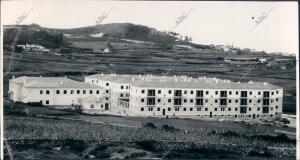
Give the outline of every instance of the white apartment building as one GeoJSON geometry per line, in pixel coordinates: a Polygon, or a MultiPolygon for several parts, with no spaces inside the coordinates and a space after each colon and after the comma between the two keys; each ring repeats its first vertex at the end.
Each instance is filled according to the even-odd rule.
{"type": "Polygon", "coordinates": [[[111,92],[111,97],[116,103],[111,102],[112,108],[119,109],[119,113],[132,116],[171,116],[188,117],[192,116],[226,118],[249,118],[254,119],[266,117],[272,117],[281,116],[282,110],[283,88],[264,82],[251,82],[244,83],[205,77],[194,78],[185,76],[163,76],[141,75],[127,75],[105,74],[98,74],[85,77],[85,81],[89,83],[96,84],[101,86],[109,84],[111,92]],[[121,95],[126,95],[126,104],[123,103],[121,95]],[[127,107],[126,111],[123,110],[124,106],[127,107]],[[130,98],[127,99],[129,93],[130,98]]]}
{"type": "MultiPolygon", "coordinates": [[[[109,103],[106,99],[106,95],[102,87],[101,87],[87,83],[75,81],[70,79],[66,77],[30,77],[22,76],[24,77],[14,78],[9,81],[9,96],[11,100],[15,102],[32,103],[40,102],[42,104],[48,106],[54,106],[63,108],[67,106],[77,105],[81,105],[86,106],[84,103],[86,98],[90,96],[97,98],[97,102],[101,109],[108,110],[110,109],[109,103]]],[[[90,108],[93,109],[95,105],[91,105],[90,108]]]]}
{"type": "Polygon", "coordinates": [[[12,100],[26,103],[31,102],[41,102],[45,105],[61,106],[70,105],[81,105],[85,113],[103,113],[134,116],[158,116],[191,117],[224,118],[229,119],[242,118],[253,119],[267,117],[272,118],[281,116],[282,112],[283,88],[266,82],[236,82],[214,78],[208,78],[204,77],[194,78],[186,76],[164,76],[142,75],[97,74],[85,77],[85,82],[79,82],[63,77],[22,77],[11,79],[9,85],[9,93],[12,100]]]}

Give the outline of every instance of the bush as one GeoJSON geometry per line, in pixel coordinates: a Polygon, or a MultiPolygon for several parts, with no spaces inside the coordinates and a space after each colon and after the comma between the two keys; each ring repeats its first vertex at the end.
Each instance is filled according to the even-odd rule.
{"type": "Polygon", "coordinates": [[[143,124],[143,127],[155,129],[158,128],[154,125],[155,124],[151,122],[147,122],[144,126],[143,124]]]}
{"type": "Polygon", "coordinates": [[[286,118],[281,118],[280,121],[281,122],[285,124],[290,124],[290,121],[286,118]]]}
{"type": "Polygon", "coordinates": [[[166,125],[164,125],[160,128],[163,130],[171,132],[179,131],[180,130],[172,126],[166,125]]]}

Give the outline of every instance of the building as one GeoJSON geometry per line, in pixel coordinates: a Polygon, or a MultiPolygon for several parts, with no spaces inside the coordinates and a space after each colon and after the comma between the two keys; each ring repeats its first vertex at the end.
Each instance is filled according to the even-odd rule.
{"type": "MultiPolygon", "coordinates": [[[[105,94],[102,88],[98,86],[87,83],[75,81],[66,77],[33,77],[21,76],[23,77],[15,78],[9,80],[9,95],[10,99],[14,102],[32,103],[36,103],[38,102],[44,105],[48,106],[52,106],[62,108],[73,106],[75,105],[86,106],[85,102],[87,102],[85,98],[92,96],[103,99],[100,103],[100,107],[104,105],[106,110],[109,110],[109,104],[105,100],[105,94]]],[[[93,109],[92,105],[90,105],[90,108],[93,109]]]]}
{"type": "Polygon", "coordinates": [[[264,82],[252,82],[244,83],[205,77],[194,78],[185,76],[173,76],[133,75],[99,74],[85,77],[85,82],[95,84],[110,90],[111,94],[111,105],[113,109],[119,113],[132,116],[171,116],[188,117],[192,116],[207,117],[230,118],[251,118],[253,119],[265,117],[273,117],[280,116],[282,112],[282,104],[283,88],[264,82]]]}
{"type": "Polygon", "coordinates": [[[85,77],[85,82],[79,82],[64,78],[22,77],[10,80],[10,94],[12,100],[25,102],[41,101],[46,105],[68,105],[72,104],[81,105],[83,109],[86,113],[95,113],[100,114],[105,112],[111,114],[134,116],[148,116],[161,117],[166,116],[173,117],[188,117],[236,119],[252,119],[280,117],[282,113],[283,88],[264,82],[236,82],[214,78],[200,77],[196,78],[185,76],[166,76],[144,75],[129,75],[107,74],[96,74],[85,77]],[[20,90],[20,87],[29,90],[36,88],[32,96],[19,99],[19,97],[23,97],[27,92],[20,90]],[[67,89],[68,97],[66,102],[59,98],[67,95],[58,95],[54,93],[58,90],[62,92],[67,89]],[[80,90],[78,94],[74,94],[76,90],[80,90]],[[87,91],[83,95],[83,90],[87,91]],[[24,79],[29,82],[23,82],[24,79]]]}
{"type": "Polygon", "coordinates": [[[258,64],[267,63],[268,59],[264,57],[249,56],[245,55],[231,55],[224,58],[224,60],[225,62],[233,64],[258,64]]]}

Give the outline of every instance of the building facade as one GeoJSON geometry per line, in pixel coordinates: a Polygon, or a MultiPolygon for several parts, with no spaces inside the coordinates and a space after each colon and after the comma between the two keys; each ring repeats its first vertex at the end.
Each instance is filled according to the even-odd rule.
{"type": "Polygon", "coordinates": [[[85,82],[79,82],[65,78],[60,78],[22,77],[10,80],[10,96],[13,101],[32,102],[37,102],[41,101],[44,105],[70,105],[72,104],[81,105],[86,109],[98,114],[106,111],[110,114],[137,116],[157,116],[192,117],[238,119],[248,119],[271,118],[280,117],[282,113],[283,91],[281,87],[264,82],[236,82],[214,78],[200,77],[196,78],[185,76],[164,76],[142,75],[97,74],[85,77],[85,82]]]}

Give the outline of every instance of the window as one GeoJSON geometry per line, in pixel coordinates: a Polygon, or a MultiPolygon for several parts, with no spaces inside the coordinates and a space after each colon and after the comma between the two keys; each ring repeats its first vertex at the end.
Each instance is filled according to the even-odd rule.
{"type": "Polygon", "coordinates": [[[161,99],[156,100],[159,102],[161,102],[161,99]]]}
{"type": "Polygon", "coordinates": [[[168,102],[171,103],[171,99],[168,99],[168,102]]]}
{"type": "Polygon", "coordinates": [[[190,111],[193,111],[193,108],[191,106],[190,111]]]}
{"type": "Polygon", "coordinates": [[[155,105],[155,98],[147,98],[147,105],[155,105]]]}
{"type": "Polygon", "coordinates": [[[96,90],[96,94],[99,94],[101,92],[98,90],[96,90]]]}
{"type": "Polygon", "coordinates": [[[49,104],[49,100],[46,100],[46,104],[49,104]]]}
{"type": "Polygon", "coordinates": [[[161,94],[161,90],[158,90],[158,94],[161,94]]]}
{"type": "Polygon", "coordinates": [[[60,90],[56,90],[56,94],[60,94],[60,90]]]}
{"type": "Polygon", "coordinates": [[[221,91],[221,97],[227,97],[227,91],[221,91]]]}
{"type": "Polygon", "coordinates": [[[208,111],[208,108],[205,108],[205,111],[208,111]]]}
{"type": "Polygon", "coordinates": [[[86,94],[86,90],[83,90],[83,94],[86,94]]]}
{"type": "Polygon", "coordinates": [[[274,92],[271,92],[272,95],[274,95],[274,92]]]}
{"type": "Polygon", "coordinates": [[[145,90],[141,90],[141,93],[145,93],[145,90]]]}
{"type": "Polygon", "coordinates": [[[206,95],[210,94],[209,93],[209,91],[206,91],[206,95]]]}
{"type": "Polygon", "coordinates": [[[262,100],[258,100],[258,103],[262,102],[260,101],[262,100]]]}
{"type": "Polygon", "coordinates": [[[203,99],[196,99],[196,105],[203,105],[203,99]]]}
{"type": "Polygon", "coordinates": [[[252,92],[250,90],[249,94],[252,95],[252,92]]]}
{"type": "Polygon", "coordinates": [[[120,97],[123,97],[123,94],[120,94],[120,97]]]}
{"type": "Polygon", "coordinates": [[[174,105],[182,105],[182,99],[178,98],[174,99],[174,105]]]}
{"type": "Polygon", "coordinates": [[[177,107],[176,106],[175,111],[179,111],[179,108],[177,107]]]}
{"type": "Polygon", "coordinates": [[[201,90],[197,90],[196,93],[196,97],[203,97],[203,91],[201,90]]]}
{"type": "Polygon", "coordinates": [[[141,102],[144,102],[144,99],[142,97],[141,102]]]}
{"type": "Polygon", "coordinates": [[[227,99],[221,99],[220,101],[220,105],[227,105],[227,99]]]}
{"type": "Polygon", "coordinates": [[[261,113],[269,113],[269,107],[263,107],[263,112],[261,113]]]}
{"type": "Polygon", "coordinates": [[[240,113],[243,114],[247,113],[247,108],[245,107],[241,107],[240,109],[240,113]]]}
{"type": "Polygon", "coordinates": [[[218,100],[216,98],[215,103],[218,103],[218,100]]]}
{"type": "Polygon", "coordinates": [[[184,94],[187,94],[187,92],[188,91],[184,90],[184,94]]]}
{"type": "Polygon", "coordinates": [[[275,106],[275,109],[278,109],[278,106],[275,106]]]}
{"type": "Polygon", "coordinates": [[[273,107],[271,107],[271,111],[273,111],[273,107]]]}
{"type": "Polygon", "coordinates": [[[104,107],[102,103],[101,108],[103,108],[104,107]]]}
{"type": "Polygon", "coordinates": [[[74,92],[74,90],[72,90],[71,89],[70,94],[73,94],[74,92]]]}
{"type": "Polygon", "coordinates": [[[235,103],[238,103],[238,100],[235,100],[235,103]]]}
{"type": "Polygon", "coordinates": [[[241,91],[241,97],[247,97],[247,91],[241,91]]]}
{"type": "Polygon", "coordinates": [[[126,89],[129,89],[129,86],[126,86],[126,89]]]}
{"type": "Polygon", "coordinates": [[[261,95],[261,92],[259,90],[258,95],[261,95]]]}
{"type": "Polygon", "coordinates": [[[247,105],[247,99],[241,99],[240,104],[241,105],[247,105]]]}
{"type": "Polygon", "coordinates": [[[40,94],[43,94],[43,90],[40,90],[40,94]]]}
{"type": "Polygon", "coordinates": [[[167,92],[170,94],[172,94],[172,91],[170,90],[167,92]]]}
{"type": "Polygon", "coordinates": [[[229,100],[229,103],[231,103],[231,100],[229,100]]]}
{"type": "Polygon", "coordinates": [[[109,93],[109,90],[106,90],[106,93],[109,93]]]}
{"type": "Polygon", "coordinates": [[[231,108],[228,108],[228,111],[231,111],[231,108]]]}
{"type": "Polygon", "coordinates": [[[238,111],[238,108],[235,108],[235,111],[238,111]]]}
{"type": "Polygon", "coordinates": [[[229,91],[229,95],[233,94],[232,93],[232,91],[229,91]]]}
{"type": "Polygon", "coordinates": [[[276,98],[276,102],[278,102],[278,98],[276,98]]]}
{"type": "Polygon", "coordinates": [[[190,99],[190,103],[193,103],[193,99],[190,99]]]}
{"type": "Polygon", "coordinates": [[[186,111],[186,108],[184,106],[183,111],[186,111]]]}
{"type": "Polygon", "coordinates": [[[142,106],[141,111],[144,111],[144,108],[142,106]]]}
{"type": "Polygon", "coordinates": [[[238,95],[238,91],[236,91],[236,95],[238,95]]]}
{"type": "Polygon", "coordinates": [[[187,99],[184,99],[184,103],[188,102],[187,101],[187,99]]]}
{"type": "Polygon", "coordinates": [[[201,108],[197,108],[197,111],[201,111],[201,108]]]}
{"type": "Polygon", "coordinates": [[[205,103],[208,103],[208,99],[205,99],[205,103]]]}
{"type": "Polygon", "coordinates": [[[160,111],[160,107],[159,108],[158,106],[157,111],[160,111]]]}
{"type": "Polygon", "coordinates": [[[225,111],[225,108],[221,108],[221,111],[225,111]]]}
{"type": "Polygon", "coordinates": [[[150,107],[149,106],[148,111],[153,111],[153,109],[154,108],[150,107]]]}
{"type": "Polygon", "coordinates": [[[251,111],[251,107],[249,107],[249,111],[251,111]]]}
{"type": "Polygon", "coordinates": [[[193,94],[193,91],[190,91],[190,94],[193,94]]]}
{"type": "Polygon", "coordinates": [[[269,105],[269,99],[263,99],[263,105],[269,105]]]}
{"type": "Polygon", "coordinates": [[[171,111],[171,109],[172,108],[168,107],[168,111],[171,111]]]}
{"type": "Polygon", "coordinates": [[[215,91],[215,95],[218,95],[218,91],[215,91]]]}
{"type": "Polygon", "coordinates": [[[260,108],[258,106],[257,111],[260,111],[260,108]]]}
{"type": "Polygon", "coordinates": [[[269,98],[269,91],[264,91],[263,93],[263,97],[267,98],[268,96],[269,98]]]}
{"type": "Polygon", "coordinates": [[[147,96],[155,96],[155,90],[153,89],[148,89],[147,96]]]}
{"type": "Polygon", "coordinates": [[[278,92],[280,91],[276,91],[276,94],[280,93],[278,92]]]}
{"type": "Polygon", "coordinates": [[[121,85],[121,89],[124,89],[124,87],[125,86],[121,85]]]}
{"type": "Polygon", "coordinates": [[[217,108],[216,108],[213,110],[217,111],[217,108]]]}
{"type": "Polygon", "coordinates": [[[64,90],[64,94],[67,94],[67,90],[64,90]]]}
{"type": "Polygon", "coordinates": [[[89,93],[92,94],[93,94],[93,90],[90,90],[89,93]]]}
{"type": "Polygon", "coordinates": [[[175,90],[174,92],[174,96],[177,97],[181,97],[182,95],[182,91],[180,90],[175,90]]]}
{"type": "Polygon", "coordinates": [[[249,100],[249,103],[252,103],[252,100],[249,100]]]}
{"type": "Polygon", "coordinates": [[[50,91],[48,90],[46,90],[46,94],[50,94],[50,91]]]}
{"type": "Polygon", "coordinates": [[[106,83],[106,86],[109,86],[109,83],[106,83]]]}
{"type": "Polygon", "coordinates": [[[77,90],[77,94],[80,94],[80,90],[77,90]]]}
{"type": "Polygon", "coordinates": [[[90,108],[94,108],[94,105],[92,104],[91,103],[90,108]]]}

